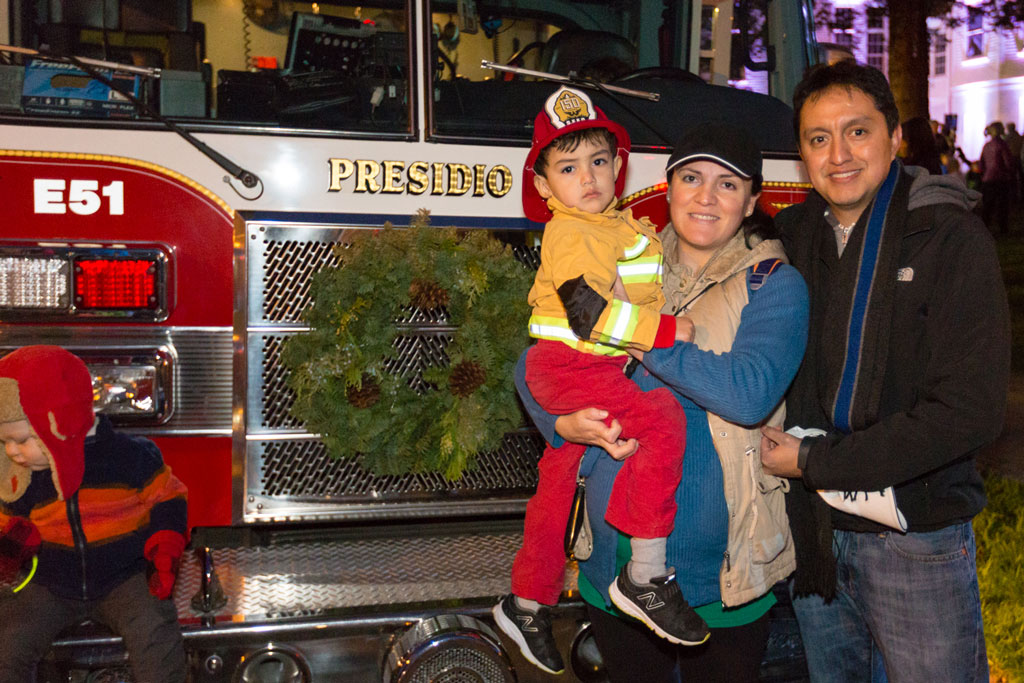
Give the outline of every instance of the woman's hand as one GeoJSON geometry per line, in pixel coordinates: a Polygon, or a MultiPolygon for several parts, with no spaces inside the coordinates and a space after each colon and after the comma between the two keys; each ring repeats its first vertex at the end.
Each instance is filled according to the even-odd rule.
{"type": "Polygon", "coordinates": [[[637,439],[619,439],[622,429],[621,424],[614,418],[609,425],[604,422],[608,416],[608,411],[595,408],[587,408],[556,418],[555,430],[564,439],[569,442],[600,447],[616,460],[622,460],[635,452],[637,448],[637,439]]]}
{"type": "Polygon", "coordinates": [[[676,318],[676,328],[675,341],[692,342],[695,334],[695,326],[692,320],[686,316],[680,316],[676,318]]]}

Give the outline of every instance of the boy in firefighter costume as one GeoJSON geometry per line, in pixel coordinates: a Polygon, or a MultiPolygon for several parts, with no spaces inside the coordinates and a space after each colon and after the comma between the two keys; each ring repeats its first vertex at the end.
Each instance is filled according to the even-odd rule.
{"type": "MultiPolygon", "coordinates": [[[[528,298],[531,307],[530,335],[539,341],[528,351],[526,380],[535,398],[549,413],[563,415],[588,407],[598,407],[623,424],[623,436],[638,439],[639,449],[626,460],[611,496],[605,520],[631,538],[632,558],[609,588],[614,604],[672,642],[695,646],[708,638],[708,627],[686,602],[664,557],[676,509],[674,495],[681,478],[686,416],[668,388],[644,393],[622,373],[631,349],[642,351],[692,339],[693,327],[689,320],[662,313],[662,248],[653,223],[614,207],[624,185],[630,142],[626,129],[609,119],[580,91],[563,87],[550,96],[535,120],[533,140],[523,174],[523,207],[528,218],[546,223],[541,248],[541,264],[528,298]]],[[[584,444],[564,443],[557,447],[549,444],[540,460],[538,489],[527,505],[523,544],[512,566],[512,591],[492,609],[497,625],[516,642],[525,658],[546,671],[558,674],[565,668],[552,636],[548,606],[556,603],[565,583],[563,539],[584,444]]]]}
{"type": "Polygon", "coordinates": [[[171,595],[186,533],[186,489],[164,464],[158,448],[148,440],[116,433],[107,418],[94,416],[91,374],[82,360],[57,346],[28,346],[0,358],[0,437],[5,453],[0,459],[0,575],[0,581],[8,585],[25,564],[37,564],[33,578],[0,598],[0,682],[19,683],[33,679],[33,670],[60,631],[88,617],[109,627],[123,638],[137,681],[177,683],[185,681],[186,665],[181,633],[171,595]]]}

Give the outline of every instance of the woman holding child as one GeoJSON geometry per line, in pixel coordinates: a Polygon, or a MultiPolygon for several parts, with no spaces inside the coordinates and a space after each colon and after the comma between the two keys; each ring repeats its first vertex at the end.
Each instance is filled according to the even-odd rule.
{"type": "MultiPolygon", "coordinates": [[[[678,142],[666,168],[671,223],[663,232],[665,312],[691,319],[695,326],[694,340],[636,355],[642,360],[631,378],[646,392],[661,386],[670,388],[686,413],[686,438],[682,481],[676,491],[676,521],[667,542],[667,564],[674,567],[679,588],[712,630],[710,639],[700,646],[675,646],[614,609],[607,591],[630,555],[630,541],[604,521],[605,509],[617,472],[637,443],[620,438],[618,421],[605,425],[606,412],[591,408],[558,417],[544,413],[525,390],[522,361],[517,371],[517,384],[527,407],[547,441],[555,446],[568,441],[590,445],[580,472],[587,476],[588,509],[594,534],[594,553],[579,565],[579,592],[587,604],[595,638],[611,681],[675,681],[678,670],[683,681],[719,680],[756,681],[768,638],[768,611],[775,602],[771,587],[794,570],[794,555],[783,500],[785,481],[761,472],[759,425],[783,423],[782,398],[799,365],[806,342],[808,306],[807,290],[798,273],[787,265],[771,219],[756,207],[762,180],[760,150],[742,129],[715,124],[696,126],[678,142]]],[[[629,424],[620,436],[629,438],[629,424]]]]}

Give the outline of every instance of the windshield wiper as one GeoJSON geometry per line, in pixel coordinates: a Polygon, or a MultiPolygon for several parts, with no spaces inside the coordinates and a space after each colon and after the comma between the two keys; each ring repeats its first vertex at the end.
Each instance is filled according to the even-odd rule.
{"type": "Polygon", "coordinates": [[[671,146],[672,142],[633,109],[623,102],[615,93],[638,98],[654,102],[660,102],[661,98],[660,93],[631,89],[603,83],[595,80],[578,76],[575,71],[570,71],[568,75],[563,75],[500,64],[487,60],[481,60],[481,67],[532,77],[559,83],[566,83],[602,92],[631,115],[666,144],[671,146]]]}
{"type": "Polygon", "coordinates": [[[147,117],[157,121],[181,137],[248,189],[259,187],[259,193],[252,197],[246,197],[225,177],[225,181],[242,198],[251,201],[258,199],[263,193],[263,182],[256,174],[241,167],[159,113],[132,93],[124,90],[99,70],[102,69],[146,76],[159,79],[162,71],[158,68],[144,67],[74,56],[58,56],[27,48],[0,44],[0,52],[23,54],[49,61],[72,64],[90,76],[123,96],[147,117]]]}

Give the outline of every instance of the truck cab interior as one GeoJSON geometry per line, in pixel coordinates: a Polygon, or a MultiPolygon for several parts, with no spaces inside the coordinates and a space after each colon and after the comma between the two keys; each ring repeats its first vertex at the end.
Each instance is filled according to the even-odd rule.
{"type": "MultiPolygon", "coordinates": [[[[661,103],[597,91],[594,101],[629,128],[635,144],[663,148],[681,133],[678,122],[693,115],[770,125],[764,136],[781,149],[791,149],[786,108],[786,69],[801,69],[806,60],[788,58],[792,52],[807,53],[797,15],[785,15],[766,0],[706,0],[702,3],[610,0],[501,0],[487,4],[466,0],[374,0],[363,5],[279,0],[13,0],[6,9],[11,43],[59,58],[75,56],[156,69],[159,73],[127,77],[135,94],[155,112],[193,126],[303,134],[417,136],[448,141],[528,142],[534,116],[554,84],[537,77],[482,68],[482,60],[567,76],[593,85],[609,84],[660,94],[661,103]]],[[[82,106],[88,96],[46,80],[38,58],[7,53],[0,65],[0,116],[114,118],[112,125],[142,125],[150,117],[136,107],[105,108],[82,106]]]]}

